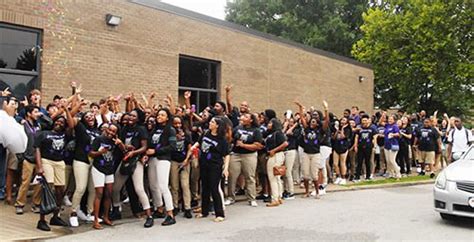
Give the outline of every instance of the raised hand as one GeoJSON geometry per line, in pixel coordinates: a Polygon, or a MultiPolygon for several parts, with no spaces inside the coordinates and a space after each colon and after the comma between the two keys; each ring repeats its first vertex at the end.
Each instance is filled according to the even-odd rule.
{"type": "Polygon", "coordinates": [[[186,91],[184,94],[184,98],[186,99],[190,99],[191,95],[191,91],[186,91]]]}
{"type": "Polygon", "coordinates": [[[233,86],[232,84],[230,85],[225,86],[225,90],[226,92],[230,92],[233,86]]]}
{"type": "Polygon", "coordinates": [[[323,103],[324,110],[328,110],[328,104],[326,100],[324,100],[323,103]]]}

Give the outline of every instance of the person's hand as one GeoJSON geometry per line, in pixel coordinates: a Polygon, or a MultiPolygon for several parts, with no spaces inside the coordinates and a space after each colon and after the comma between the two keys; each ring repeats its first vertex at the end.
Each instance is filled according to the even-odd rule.
{"type": "Polygon", "coordinates": [[[134,152],[132,151],[131,151],[127,153],[126,154],[123,159],[124,161],[128,161],[128,159],[134,156],[134,152]]]}
{"type": "Polygon", "coordinates": [[[153,149],[147,149],[146,154],[147,156],[151,156],[155,154],[155,150],[153,149]]]}
{"type": "Polygon", "coordinates": [[[358,147],[356,146],[354,146],[354,150],[357,154],[358,151],[358,147]]]}
{"type": "Polygon", "coordinates": [[[26,96],[24,96],[24,100],[19,102],[24,106],[28,106],[29,102],[28,104],[28,100],[26,96]]]}
{"type": "Polygon", "coordinates": [[[42,175],[44,174],[44,171],[42,167],[40,166],[36,166],[35,170],[36,168],[36,174],[41,176],[42,175]]]}
{"type": "Polygon", "coordinates": [[[11,94],[10,90],[9,92],[9,87],[5,88],[2,92],[1,90],[1,96],[10,96],[11,94]]]}
{"type": "Polygon", "coordinates": [[[191,97],[191,91],[185,91],[184,94],[184,98],[186,99],[190,99],[191,97]]]}
{"type": "Polygon", "coordinates": [[[274,156],[276,152],[274,150],[270,150],[268,153],[269,157],[273,157],[274,156]]]}
{"type": "Polygon", "coordinates": [[[447,113],[444,113],[443,116],[445,119],[448,119],[449,117],[447,113]]]}
{"type": "Polygon", "coordinates": [[[144,165],[149,161],[149,157],[145,155],[146,156],[143,156],[140,160],[143,165],[144,165]]]}
{"type": "MultiPolygon", "coordinates": [[[[59,107],[65,109],[67,108],[68,104],[67,100],[63,98],[61,99],[60,99],[59,103],[59,107]]],[[[81,104],[82,106],[82,102],[81,100],[81,104]]]]}
{"type": "Polygon", "coordinates": [[[328,109],[328,105],[327,101],[324,100],[323,103],[324,110],[327,111],[328,109]]]}
{"type": "Polygon", "coordinates": [[[70,87],[73,88],[77,88],[77,84],[76,81],[71,81],[70,83],[70,87]]]}
{"type": "Polygon", "coordinates": [[[237,140],[236,142],[236,146],[239,147],[243,146],[244,144],[241,140],[237,140]]]}
{"type": "Polygon", "coordinates": [[[229,174],[228,168],[226,168],[222,171],[224,172],[222,173],[225,178],[228,178],[229,174]]]}
{"type": "Polygon", "coordinates": [[[82,90],[82,86],[80,83],[78,87],[76,87],[75,93],[77,94],[81,94],[82,90]]]}
{"type": "Polygon", "coordinates": [[[100,147],[98,151],[100,154],[104,154],[107,153],[108,149],[109,148],[104,147],[100,147]]]}
{"type": "Polygon", "coordinates": [[[181,168],[183,168],[189,165],[189,160],[187,159],[185,159],[181,165],[181,168]]]}
{"type": "Polygon", "coordinates": [[[99,111],[101,115],[106,115],[107,111],[107,105],[105,104],[100,104],[99,111]]]}
{"type": "Polygon", "coordinates": [[[226,93],[230,92],[233,86],[234,85],[227,85],[226,87],[225,85],[225,89],[226,93]]]}
{"type": "Polygon", "coordinates": [[[118,138],[115,138],[113,139],[112,139],[115,145],[120,145],[124,143],[118,138]]]}
{"type": "Polygon", "coordinates": [[[154,99],[156,97],[156,93],[155,92],[151,92],[150,95],[150,99],[154,99]]]}
{"type": "Polygon", "coordinates": [[[135,149],[134,146],[130,145],[125,145],[126,149],[126,150],[131,151],[133,151],[135,149]]]}

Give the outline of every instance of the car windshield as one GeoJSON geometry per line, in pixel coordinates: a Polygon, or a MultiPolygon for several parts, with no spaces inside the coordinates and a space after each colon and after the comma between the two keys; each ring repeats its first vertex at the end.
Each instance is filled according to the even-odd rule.
{"type": "Polygon", "coordinates": [[[471,146],[469,150],[468,148],[468,150],[464,155],[463,159],[466,160],[474,161],[474,146],[471,146]]]}

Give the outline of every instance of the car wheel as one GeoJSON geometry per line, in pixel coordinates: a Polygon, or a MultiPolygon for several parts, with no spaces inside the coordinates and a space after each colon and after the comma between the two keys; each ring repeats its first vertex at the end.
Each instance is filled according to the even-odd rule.
{"type": "Polygon", "coordinates": [[[442,213],[440,213],[441,218],[444,220],[451,220],[455,219],[456,216],[448,214],[442,213]]]}

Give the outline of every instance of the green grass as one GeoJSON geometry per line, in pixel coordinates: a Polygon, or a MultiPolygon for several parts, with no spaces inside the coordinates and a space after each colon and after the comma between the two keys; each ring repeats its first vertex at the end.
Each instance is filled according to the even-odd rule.
{"type": "Polygon", "coordinates": [[[429,174],[424,176],[415,176],[405,177],[401,178],[398,182],[397,180],[393,178],[383,179],[368,181],[364,181],[356,183],[350,183],[346,185],[342,185],[342,186],[349,187],[359,186],[374,185],[387,184],[398,183],[415,182],[419,181],[432,180],[434,183],[434,179],[429,178],[429,174]]]}

